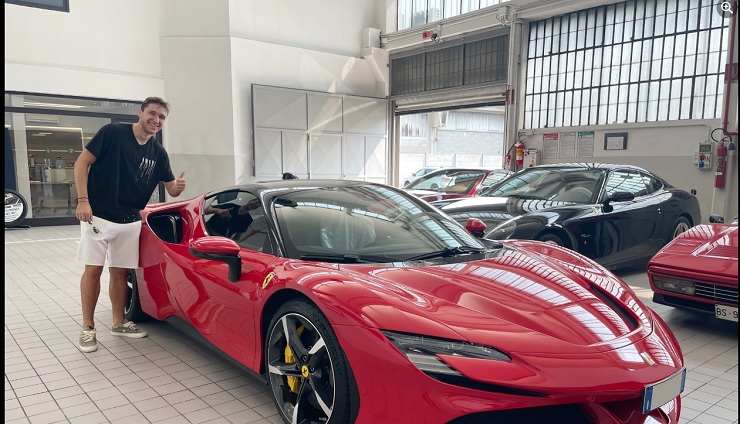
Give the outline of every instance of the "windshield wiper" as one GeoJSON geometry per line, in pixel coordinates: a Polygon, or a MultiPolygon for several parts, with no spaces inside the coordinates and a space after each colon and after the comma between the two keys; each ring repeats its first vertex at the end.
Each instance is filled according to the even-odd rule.
{"type": "Polygon", "coordinates": [[[486,249],[467,246],[458,246],[451,248],[447,247],[441,250],[437,251],[430,252],[414,256],[404,259],[404,261],[415,261],[435,258],[440,257],[448,257],[465,254],[480,253],[484,253],[486,249]]]}
{"type": "Polygon", "coordinates": [[[300,259],[305,260],[312,260],[343,263],[367,263],[390,262],[394,262],[390,258],[375,256],[363,256],[347,254],[342,255],[322,254],[309,254],[300,256],[300,259]]]}

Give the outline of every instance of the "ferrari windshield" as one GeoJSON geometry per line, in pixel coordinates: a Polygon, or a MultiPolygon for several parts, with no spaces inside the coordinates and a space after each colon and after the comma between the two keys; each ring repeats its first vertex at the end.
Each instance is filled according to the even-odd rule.
{"type": "Polygon", "coordinates": [[[446,193],[464,194],[469,192],[473,186],[486,172],[482,170],[445,170],[447,171],[434,172],[412,182],[406,189],[413,190],[429,190],[446,193]]]}
{"type": "Polygon", "coordinates": [[[323,260],[335,259],[339,262],[389,262],[400,261],[437,252],[449,252],[466,253],[483,250],[484,246],[455,221],[414,197],[385,186],[359,183],[347,186],[300,189],[274,197],[272,203],[287,257],[323,260]]]}
{"type": "Polygon", "coordinates": [[[595,202],[600,190],[605,173],[604,169],[582,168],[533,168],[521,172],[510,177],[481,195],[491,197],[517,197],[527,199],[555,201],[574,203],[591,203],[595,202]]]}

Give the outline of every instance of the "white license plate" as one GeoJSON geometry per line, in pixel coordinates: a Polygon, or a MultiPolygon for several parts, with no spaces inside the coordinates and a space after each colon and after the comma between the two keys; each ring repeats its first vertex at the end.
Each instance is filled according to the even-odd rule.
{"type": "Polygon", "coordinates": [[[738,308],[725,305],[721,305],[717,304],[715,307],[715,317],[719,319],[727,320],[731,321],[738,322],[738,308]]]}
{"type": "Polygon", "coordinates": [[[679,372],[668,378],[657,383],[650,385],[645,388],[643,403],[643,413],[646,414],[669,402],[683,392],[685,383],[686,372],[685,368],[679,372]]]}

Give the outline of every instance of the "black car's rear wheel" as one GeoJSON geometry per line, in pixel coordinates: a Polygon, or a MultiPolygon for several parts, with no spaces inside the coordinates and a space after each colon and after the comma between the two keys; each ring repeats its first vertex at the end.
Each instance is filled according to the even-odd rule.
{"type": "Polygon", "coordinates": [[[559,246],[563,247],[567,247],[567,245],[565,241],[558,235],[554,233],[550,232],[541,235],[537,238],[539,241],[546,242],[551,242],[558,245],[559,246]]]}
{"type": "Polygon", "coordinates": [[[328,322],[314,306],[302,301],[290,301],[281,307],[272,318],[268,328],[265,350],[265,367],[274,400],[285,422],[294,424],[333,423],[349,423],[353,414],[352,394],[356,393],[346,359],[328,322]]]}
{"type": "Polygon", "coordinates": [[[135,271],[131,270],[127,274],[127,293],[126,302],[124,308],[124,316],[127,321],[141,322],[151,319],[151,317],[142,311],[140,303],[137,280],[135,271]]]}
{"type": "Polygon", "coordinates": [[[691,228],[691,225],[689,221],[684,217],[679,217],[674,225],[673,229],[674,227],[673,233],[671,239],[675,239],[677,236],[691,228]]]}

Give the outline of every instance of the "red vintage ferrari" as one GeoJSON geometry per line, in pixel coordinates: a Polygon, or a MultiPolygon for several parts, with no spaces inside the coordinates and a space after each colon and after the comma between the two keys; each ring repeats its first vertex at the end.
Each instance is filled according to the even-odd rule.
{"type": "Polygon", "coordinates": [[[213,192],[188,201],[154,206],[143,211],[140,267],[131,276],[127,318],[136,320],[148,316],[187,324],[200,337],[263,379],[270,386],[278,411],[286,423],[562,423],[677,423],[686,373],[679,344],[665,323],[641,302],[626,284],[591,259],[552,244],[533,241],[492,241],[476,239],[445,214],[401,190],[366,182],[294,180],[246,185],[213,192]]]}
{"type": "Polygon", "coordinates": [[[653,300],[658,303],[714,315],[716,318],[738,322],[738,228],[736,220],[732,225],[714,224],[696,226],[681,234],[654,256],[648,266],[648,275],[654,294],[653,300]]]}

